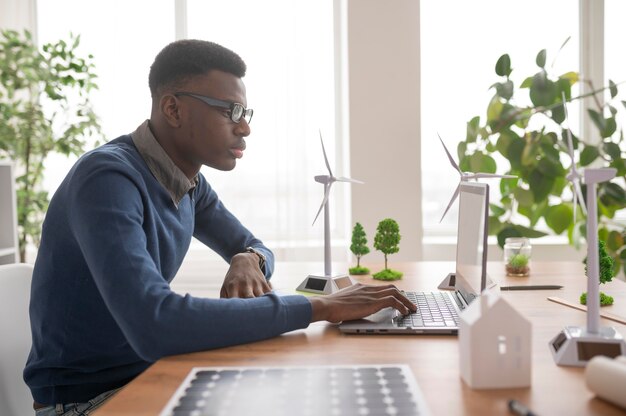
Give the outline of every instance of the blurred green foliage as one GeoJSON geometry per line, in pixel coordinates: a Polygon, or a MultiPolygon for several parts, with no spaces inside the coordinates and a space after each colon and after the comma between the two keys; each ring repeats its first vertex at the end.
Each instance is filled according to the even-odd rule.
{"type": "MultiPolygon", "coordinates": [[[[599,238],[607,242],[607,250],[614,260],[615,272],[626,263],[626,228],[624,223],[615,220],[616,213],[626,207],[625,181],[626,177],[625,143],[623,129],[618,125],[616,115],[626,107],[626,102],[617,100],[618,85],[611,80],[607,86],[594,91],[584,96],[572,97],[572,87],[582,81],[577,72],[572,71],[554,76],[546,66],[547,52],[543,50],[536,55],[537,72],[524,78],[518,87],[510,77],[513,69],[509,54],[502,55],[496,63],[495,72],[500,79],[490,87],[495,92],[488,104],[485,118],[473,117],[467,124],[466,139],[458,144],[457,151],[462,171],[495,173],[498,168],[520,179],[502,179],[500,183],[501,199],[490,204],[489,230],[491,235],[496,235],[501,248],[507,237],[522,237],[537,238],[547,235],[546,229],[555,234],[567,233],[570,243],[577,246],[586,233],[586,218],[578,205],[575,224],[571,187],[567,177],[571,164],[567,142],[567,125],[562,97],[569,103],[587,97],[594,102],[595,108],[589,108],[586,115],[597,129],[602,142],[592,143],[589,138],[572,136],[574,149],[580,168],[591,165],[617,168],[617,176],[613,181],[597,184],[599,238]]],[[[582,183],[583,193],[586,199],[586,188],[582,183]]]]}
{"type": "Polygon", "coordinates": [[[77,155],[82,153],[86,137],[100,132],[100,125],[89,98],[89,93],[96,88],[93,57],[81,58],[77,52],[81,37],[70,34],[69,40],[44,44],[40,49],[35,43],[30,32],[19,33],[11,30],[3,30],[0,34],[0,158],[7,158],[14,162],[16,169],[16,183],[18,214],[18,230],[21,262],[25,257],[25,249],[28,242],[38,245],[41,232],[41,224],[49,203],[48,193],[42,189],[42,183],[46,159],[51,154],[77,155]]]}

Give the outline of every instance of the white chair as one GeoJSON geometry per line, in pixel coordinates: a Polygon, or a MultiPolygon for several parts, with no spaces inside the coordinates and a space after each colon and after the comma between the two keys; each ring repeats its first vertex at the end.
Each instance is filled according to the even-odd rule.
{"type": "Polygon", "coordinates": [[[17,264],[0,265],[0,415],[5,416],[33,415],[33,401],[30,391],[23,380],[22,374],[32,342],[30,328],[29,311],[30,291],[33,269],[33,265],[21,263],[17,264]]]}

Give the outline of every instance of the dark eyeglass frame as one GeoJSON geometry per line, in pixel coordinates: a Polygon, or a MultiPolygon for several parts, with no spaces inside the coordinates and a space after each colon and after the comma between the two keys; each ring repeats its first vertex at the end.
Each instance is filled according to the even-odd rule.
{"type": "Polygon", "coordinates": [[[210,106],[226,109],[230,110],[230,119],[235,123],[239,123],[243,117],[249,125],[253,115],[253,109],[247,109],[240,103],[226,101],[213,98],[189,92],[177,92],[173,95],[177,97],[182,96],[188,96],[201,101],[210,106]]]}

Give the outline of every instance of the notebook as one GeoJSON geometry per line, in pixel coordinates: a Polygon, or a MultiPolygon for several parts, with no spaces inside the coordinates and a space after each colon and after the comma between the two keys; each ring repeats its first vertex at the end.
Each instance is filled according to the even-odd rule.
{"type": "Polygon", "coordinates": [[[363,319],[343,322],[339,325],[340,332],[355,334],[458,334],[459,314],[485,289],[494,286],[486,272],[488,223],[489,189],[488,184],[478,183],[462,182],[459,186],[459,206],[455,284],[454,291],[415,292],[405,291],[405,295],[418,306],[418,312],[402,317],[395,309],[387,308],[363,319]]]}

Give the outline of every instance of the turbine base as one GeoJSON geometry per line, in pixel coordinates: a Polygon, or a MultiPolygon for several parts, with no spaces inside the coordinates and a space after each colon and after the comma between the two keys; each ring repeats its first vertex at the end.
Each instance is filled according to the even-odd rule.
{"type": "Polygon", "coordinates": [[[549,343],[549,347],[552,353],[556,365],[584,367],[595,356],[601,355],[613,358],[617,356],[626,354],[626,343],[620,333],[611,327],[600,327],[599,333],[590,333],[584,328],[573,326],[567,326],[554,337],[549,343]]]}
{"type": "Polygon", "coordinates": [[[456,273],[449,273],[438,286],[438,289],[443,290],[455,290],[456,273]]]}
{"type": "Polygon", "coordinates": [[[296,291],[307,292],[326,295],[337,292],[339,290],[354,284],[354,282],[350,276],[346,274],[339,275],[330,276],[316,275],[309,275],[296,289],[296,291]]]}

